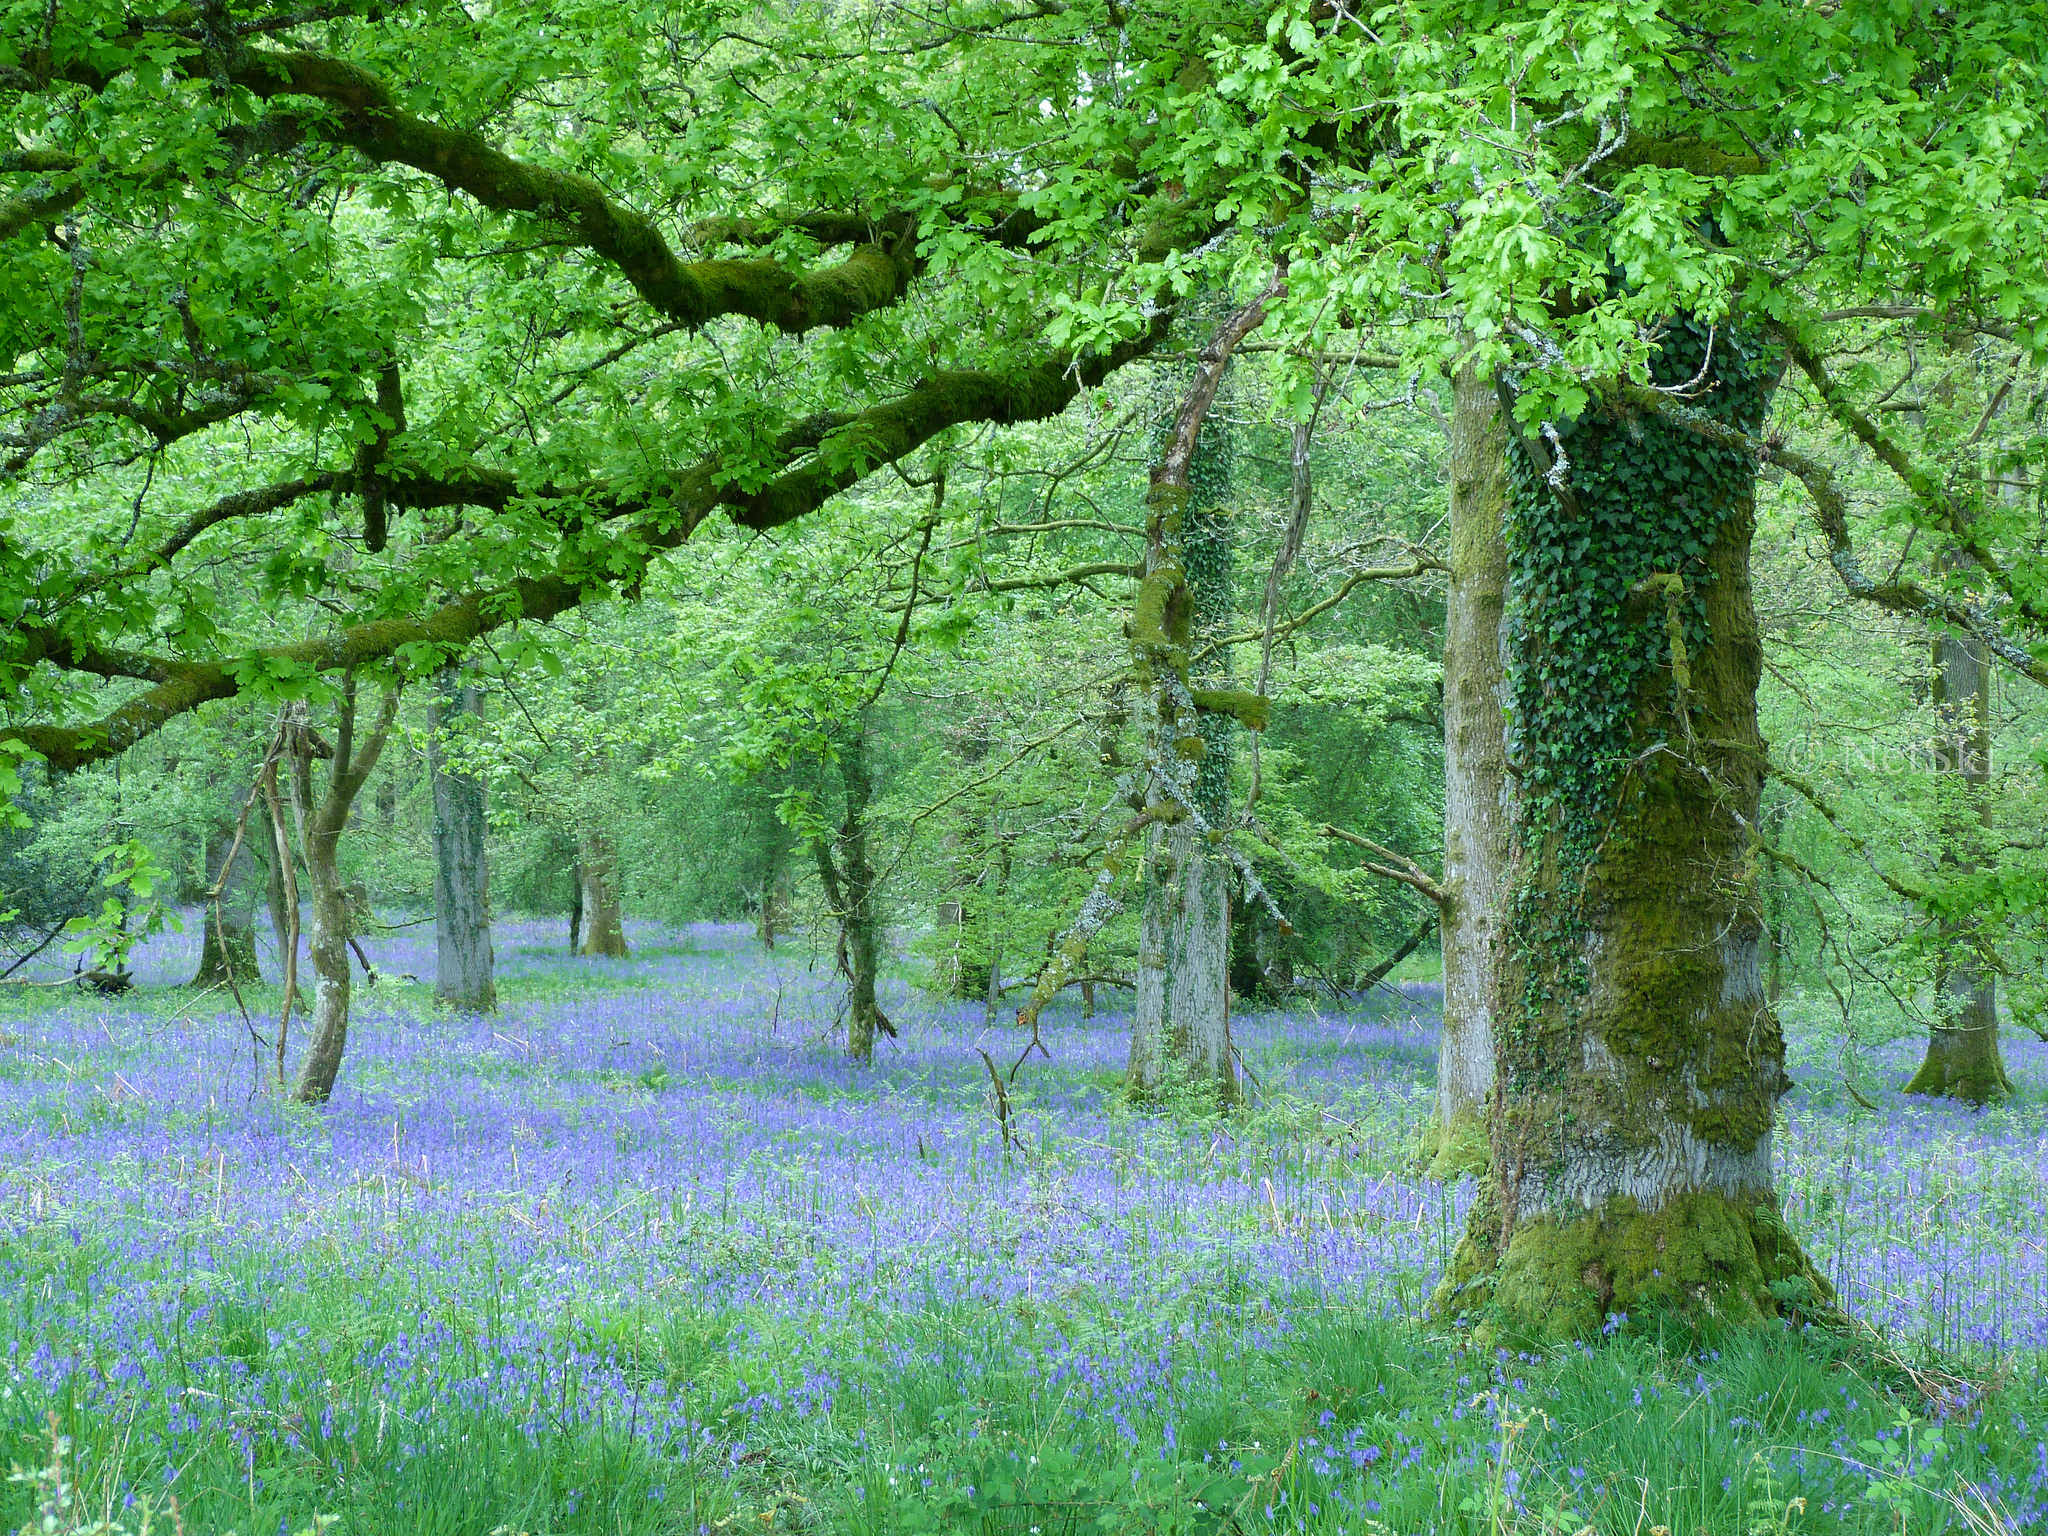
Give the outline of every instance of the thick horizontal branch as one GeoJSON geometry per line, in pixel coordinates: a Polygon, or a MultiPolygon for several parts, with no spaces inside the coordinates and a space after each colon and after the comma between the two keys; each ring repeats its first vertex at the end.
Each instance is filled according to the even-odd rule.
{"type": "MultiPolygon", "coordinates": [[[[785,453],[810,459],[747,495],[721,485],[718,462],[704,461],[655,495],[642,495],[614,511],[640,511],[612,551],[625,557],[608,563],[603,552],[580,549],[562,573],[463,596],[420,618],[379,620],[348,626],[325,638],[263,649],[233,664],[131,657],[113,671],[102,653],[69,652],[52,645],[36,658],[90,673],[143,678],[155,685],[88,726],[37,725],[0,731],[0,738],[24,741],[61,772],[117,755],[170,721],[206,703],[232,697],[275,664],[323,672],[366,666],[418,645],[460,649],[491,630],[519,620],[546,620],[578,605],[586,592],[630,584],[648,556],[680,546],[711,512],[724,505],[741,527],[776,528],[807,514],[875,468],[900,459],[949,427],[971,423],[1014,424],[1057,416],[1082,390],[1096,387],[1113,370],[1151,350],[1166,334],[1171,315],[1162,311],[1142,334],[1084,361],[1056,358],[1007,377],[991,371],[939,374],[900,397],[858,413],[814,418],[785,433],[777,445],[785,453]]],[[[415,506],[439,500],[489,503],[518,494],[510,478],[481,477],[452,486],[393,478],[391,500],[415,506]]],[[[578,487],[577,503],[603,505],[599,487],[578,487]]],[[[248,496],[283,495],[293,484],[248,496]]]]}
{"type": "Polygon", "coordinates": [[[45,182],[12,197],[0,200],[0,240],[10,239],[29,227],[42,224],[70,210],[84,197],[84,182],[75,178],[66,186],[53,186],[45,182]]]}
{"type": "Polygon", "coordinates": [[[656,311],[695,329],[722,315],[742,315],[796,335],[817,326],[840,327],[901,298],[913,274],[913,232],[903,230],[884,242],[864,241],[843,263],[814,272],[796,272],[771,259],[683,261],[651,219],[612,200],[593,179],[524,162],[499,150],[474,133],[451,129],[406,112],[391,89],[369,71],[349,62],[312,53],[251,49],[241,55],[230,72],[233,81],[262,99],[312,98],[333,111],[324,135],[378,162],[410,166],[497,212],[531,215],[562,225],[584,246],[612,263],[656,311]]]}

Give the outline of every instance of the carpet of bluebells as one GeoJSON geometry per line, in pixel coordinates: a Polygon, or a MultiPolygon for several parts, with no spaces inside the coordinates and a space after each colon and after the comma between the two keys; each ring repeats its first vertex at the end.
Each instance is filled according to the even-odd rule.
{"type": "MultiPolygon", "coordinates": [[[[140,991],[110,1000],[29,984],[0,993],[0,1457],[30,1466],[64,1434],[80,1504],[111,1519],[174,1494],[192,1533],[297,1531],[325,1512],[338,1532],[1083,1531],[1541,1532],[2048,1531],[2048,1046],[2007,1043],[2019,1100],[1985,1114],[1899,1097],[1910,1041],[1861,1060],[1859,1096],[1843,1090],[1838,1047],[1801,1037],[1777,1148],[1786,1215],[1842,1298],[1886,1343],[1777,1334],[1679,1339],[1656,1320],[1617,1320],[1614,1340],[1541,1358],[1472,1349],[1421,1320],[1470,1194],[1419,1179],[1411,1154],[1429,1107],[1434,998],[1419,984],[1344,1007],[1240,1016],[1235,1026],[1258,1101],[1240,1116],[1132,1115],[1113,1096],[1129,1021],[1057,1010],[998,1107],[991,1080],[1019,1058],[1016,1032],[894,980],[886,1006],[902,1032],[864,1070],[834,1049],[838,988],[801,941],[764,953],[743,928],[638,929],[626,960],[569,959],[558,924],[500,925],[501,1011],[479,1018],[432,1007],[430,927],[363,941],[384,980],[362,991],[335,1101],[318,1111],[281,1104],[272,1061],[226,996],[186,991],[197,935],[162,938],[139,956],[140,991]],[[1905,1366],[1947,1383],[1929,1404],[1905,1366]]],[[[0,1531],[30,1518],[33,1489],[0,1491],[0,1531]]],[[[278,994],[251,995],[266,1038],[278,994]]]]}

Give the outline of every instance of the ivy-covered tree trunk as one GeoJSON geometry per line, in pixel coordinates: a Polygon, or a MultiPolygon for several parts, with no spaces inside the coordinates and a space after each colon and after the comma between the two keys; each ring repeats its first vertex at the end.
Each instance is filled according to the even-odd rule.
{"type": "MultiPolygon", "coordinates": [[[[1522,774],[1520,816],[1501,942],[1501,987],[1494,1020],[1500,1096],[1487,1178],[1436,1304],[1440,1313],[1474,1315],[1490,1332],[1551,1338],[1595,1333],[1608,1315],[1663,1305],[1740,1322],[1831,1299],[1779,1217],[1771,1157],[1775,1105],[1787,1087],[1783,1037],[1764,993],[1755,827],[1765,760],[1755,704],[1762,657],[1750,585],[1754,463],[1660,418],[1630,420],[1594,406],[1563,435],[1561,459],[1519,432],[1511,449],[1508,754],[1522,774]]],[[[1722,328],[1694,408],[1752,434],[1759,428],[1776,370],[1722,328]]],[[[1706,362],[1707,329],[1678,319],[1667,334],[1656,376],[1667,385],[1692,380],[1706,362]]]]}
{"type": "MultiPolygon", "coordinates": [[[[1990,657],[1979,641],[1944,632],[1933,644],[1933,701],[1940,720],[1939,756],[1944,770],[1942,863],[1950,874],[1971,870],[1991,809],[1990,657]]],[[[1998,1036],[1995,974],[1984,967],[1973,946],[1973,934],[1967,921],[1944,924],[1934,999],[1935,1010],[1923,1063],[1904,1088],[1908,1093],[1950,1097],[1978,1105],[2011,1095],[2012,1088],[2003,1065],[1998,1036]]]]}
{"type": "Polygon", "coordinates": [[[877,876],[870,857],[868,814],[873,795],[873,779],[867,756],[865,727],[858,726],[840,746],[838,765],[844,796],[844,814],[836,839],[817,838],[814,848],[821,881],[839,922],[838,964],[848,981],[848,1054],[863,1065],[872,1061],[877,1028],[893,1037],[896,1031],[878,1005],[877,988],[882,925],[877,876]]]}
{"type": "Polygon", "coordinates": [[[630,949],[624,933],[618,852],[615,841],[608,832],[595,827],[585,829],[579,839],[579,865],[581,872],[581,900],[579,906],[582,925],[581,954],[588,956],[625,957],[630,949]]]}
{"type": "Polygon", "coordinates": [[[1444,993],[1430,1167],[1432,1177],[1449,1178],[1484,1169],[1496,1062],[1493,1023],[1496,937],[1503,884],[1512,854],[1513,797],[1506,765],[1505,716],[1508,700],[1502,624],[1508,581],[1508,557],[1503,537],[1507,435],[1495,391],[1468,366],[1454,377],[1450,449],[1450,573],[1446,603],[1444,706],[1445,742],[1445,843],[1442,942],[1444,993]]]}
{"type": "MultiPolygon", "coordinates": [[[[1229,522],[1223,505],[1230,488],[1230,445],[1226,432],[1213,420],[1206,425],[1188,465],[1188,493],[1178,506],[1156,509],[1148,522],[1147,579],[1165,576],[1180,589],[1166,604],[1186,606],[1186,634],[1176,658],[1155,658],[1146,700],[1156,726],[1154,754],[1177,785],[1155,784],[1151,808],[1162,820],[1149,829],[1142,878],[1143,905],[1128,1080],[1133,1093],[1150,1096],[1172,1077],[1227,1104],[1237,1098],[1238,1088],[1230,1030],[1230,861],[1218,841],[1230,818],[1231,714],[1200,707],[1185,675],[1190,647],[1225,633],[1233,613],[1229,522]]],[[[1227,650],[1208,670],[1227,683],[1227,650]]]]}
{"type": "Polygon", "coordinates": [[[291,725],[287,754],[293,814],[311,887],[312,925],[307,949],[315,973],[312,1036],[293,1094],[302,1103],[322,1104],[331,1096],[346,1047],[351,993],[351,947],[355,908],[339,868],[339,842],[358,794],[376,765],[397,710],[397,689],[386,692],[375,729],[356,746],[356,679],[346,674],[334,745],[330,749],[304,721],[291,725]],[[324,789],[316,798],[312,765],[317,755],[330,758],[324,789]]]}
{"type": "Polygon", "coordinates": [[[451,665],[438,671],[429,707],[428,753],[433,805],[434,892],[437,941],[435,999],[464,1011],[489,1011],[496,1006],[487,856],[485,786],[475,773],[450,764],[450,732],[459,729],[461,721],[481,716],[481,697],[473,682],[464,680],[458,667],[451,665]]]}
{"type": "Polygon", "coordinates": [[[235,822],[224,818],[207,828],[204,870],[207,890],[222,884],[217,916],[210,903],[201,913],[202,947],[198,966],[190,985],[197,988],[261,982],[256,945],[255,912],[264,877],[250,844],[253,837],[261,835],[258,816],[253,813],[238,843],[235,822]],[[222,866],[232,848],[235,858],[223,883],[222,866]]]}

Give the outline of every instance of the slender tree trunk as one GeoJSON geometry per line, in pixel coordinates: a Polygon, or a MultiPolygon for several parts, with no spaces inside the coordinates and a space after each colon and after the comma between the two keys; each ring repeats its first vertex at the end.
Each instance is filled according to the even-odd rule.
{"type": "Polygon", "coordinates": [[[1503,538],[1507,435],[1494,391],[1467,366],[1454,378],[1450,444],[1450,575],[1446,604],[1445,673],[1445,907],[1442,925],[1444,995],[1429,1173],[1440,1180],[1483,1170],[1487,1156],[1487,1121],[1495,1074],[1493,1023],[1494,941],[1499,922],[1502,887],[1512,852],[1513,798],[1506,767],[1505,714],[1508,698],[1502,631],[1509,562],[1503,538]]]}
{"type": "Polygon", "coordinates": [[[845,798],[844,817],[834,847],[821,837],[814,846],[820,877],[840,923],[838,959],[848,982],[848,1054],[863,1065],[872,1061],[877,1028],[893,1037],[897,1031],[878,1005],[877,984],[883,917],[869,846],[868,810],[873,797],[873,779],[867,756],[865,726],[860,724],[840,746],[839,767],[845,798]]]}
{"type": "Polygon", "coordinates": [[[201,913],[202,949],[198,967],[190,985],[199,989],[229,984],[230,976],[238,984],[260,983],[254,920],[261,874],[249,842],[260,834],[254,813],[237,846],[235,821],[220,821],[207,828],[205,875],[208,890],[221,879],[221,864],[232,846],[236,851],[234,863],[221,890],[218,919],[210,908],[201,913]]]}
{"type": "MultiPolygon", "coordinates": [[[[1776,1102],[1787,1087],[1782,1033],[1765,997],[1759,958],[1762,924],[1752,845],[1765,760],[1755,704],[1762,657],[1750,586],[1754,463],[1669,424],[1588,413],[1563,438],[1568,469],[1516,447],[1511,518],[1514,735],[1522,775],[1521,829],[1503,924],[1494,1030],[1500,1083],[1488,1174],[1436,1303],[1439,1313],[1475,1315],[1485,1336],[1589,1336],[1607,1315],[1660,1305],[1740,1322],[1833,1300],[1778,1215],[1771,1140],[1776,1102]]],[[[1701,408],[1755,433],[1766,409],[1770,375],[1740,340],[1721,330],[1701,408]]],[[[1675,320],[1658,363],[1660,382],[1683,383],[1702,368],[1707,329],[1675,320]]]]}
{"type": "MultiPolygon", "coordinates": [[[[267,856],[265,896],[281,977],[294,977],[297,972],[296,957],[286,951],[294,942],[294,930],[285,865],[293,856],[291,849],[279,840],[276,827],[260,802],[251,816],[250,838],[258,839],[267,856]]],[[[295,1005],[302,1001],[294,981],[295,1005]]]]}
{"type": "MultiPolygon", "coordinates": [[[[1907,1093],[1945,1096],[1981,1105],[2013,1092],[1999,1047],[1995,974],[1983,965],[1973,945],[1972,925],[1965,921],[1946,924],[1936,978],[1934,1017],[1923,1062],[1904,1089],[1907,1093]]],[[[1939,754],[1951,784],[1941,786],[1944,818],[1942,862],[1952,874],[1966,872],[1975,866],[1976,847],[1990,821],[1990,659],[1980,640],[1944,633],[1933,642],[1934,701],[1941,727],[1939,754]]]]}
{"type": "Polygon", "coordinates": [[[572,955],[579,953],[584,909],[584,873],[580,859],[571,866],[570,879],[568,952],[572,955]]]}
{"type": "Polygon", "coordinates": [[[308,949],[315,975],[312,1038],[293,1094],[301,1103],[323,1104],[332,1094],[346,1047],[351,987],[351,940],[355,908],[339,871],[339,841],[359,792],[376,765],[396,713],[399,692],[394,688],[385,694],[375,729],[356,746],[356,684],[353,671],[345,676],[334,747],[322,754],[323,744],[301,714],[288,747],[292,806],[311,889],[312,923],[308,949]],[[316,755],[331,756],[324,789],[316,799],[312,764],[316,755]]]}
{"type": "Polygon", "coordinates": [[[1004,960],[1004,938],[1009,916],[1007,900],[1012,869],[1013,839],[1003,833],[996,815],[991,814],[991,831],[997,852],[995,864],[982,887],[983,899],[978,903],[983,961],[975,972],[982,982],[985,1026],[993,1027],[1001,1010],[1004,960]]]}
{"type": "Polygon", "coordinates": [[[580,909],[584,935],[580,952],[587,956],[624,957],[630,952],[623,928],[617,849],[611,836],[602,830],[588,829],[581,836],[579,864],[582,873],[580,909]]]}
{"type": "Polygon", "coordinates": [[[438,671],[429,705],[428,753],[433,805],[434,890],[437,950],[435,999],[464,1011],[489,1011],[496,1006],[486,847],[486,806],[484,782],[473,773],[448,766],[449,742],[443,736],[462,719],[481,715],[481,699],[475,684],[462,681],[461,669],[452,664],[438,671]]]}

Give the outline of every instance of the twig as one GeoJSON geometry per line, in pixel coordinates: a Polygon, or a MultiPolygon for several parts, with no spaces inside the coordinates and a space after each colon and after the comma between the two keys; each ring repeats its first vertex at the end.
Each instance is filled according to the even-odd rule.
{"type": "Polygon", "coordinates": [[[77,914],[70,913],[60,920],[35,946],[0,973],[0,980],[4,980],[32,960],[58,936],[77,914]]]}
{"type": "Polygon", "coordinates": [[[995,1106],[1005,1149],[1013,1149],[1016,1144],[1011,1124],[1011,1111],[1006,1087],[993,1060],[985,1049],[977,1047],[977,1051],[984,1061],[995,1094],[995,1106]]]}

